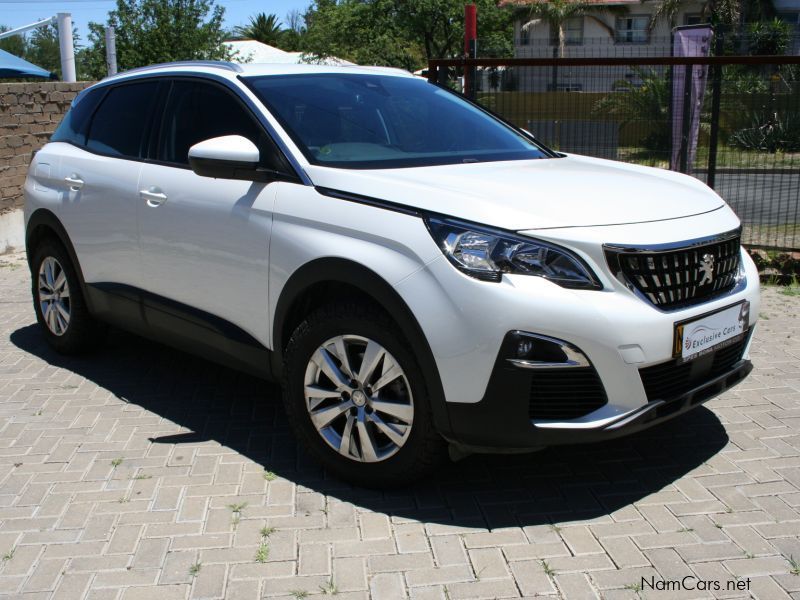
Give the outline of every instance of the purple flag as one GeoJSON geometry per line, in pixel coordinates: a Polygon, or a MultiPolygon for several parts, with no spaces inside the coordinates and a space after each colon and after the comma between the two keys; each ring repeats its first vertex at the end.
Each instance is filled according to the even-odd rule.
{"type": "MultiPolygon", "coordinates": [[[[700,126],[700,119],[708,69],[707,65],[694,65],[690,67],[677,65],[673,69],[672,92],[672,151],[670,165],[670,170],[680,170],[680,159],[682,149],[687,153],[686,172],[690,174],[696,153],[700,126]],[[686,71],[687,67],[692,70],[689,80],[690,88],[688,95],[685,88],[687,82],[686,71]],[[688,129],[684,119],[688,113],[688,129]],[[688,130],[688,140],[684,140],[684,134],[688,130]],[[684,105],[688,98],[688,112],[684,105]]],[[[673,33],[673,57],[697,56],[709,56],[713,31],[711,25],[698,25],[674,28],[673,33]]]]}

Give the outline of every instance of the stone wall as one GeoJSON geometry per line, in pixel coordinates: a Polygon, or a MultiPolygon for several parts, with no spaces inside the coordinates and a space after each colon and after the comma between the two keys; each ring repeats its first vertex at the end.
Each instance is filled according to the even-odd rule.
{"type": "Polygon", "coordinates": [[[0,215],[22,207],[22,187],[33,152],[40,148],[48,139],[62,118],[76,94],[92,82],[67,83],[61,82],[45,82],[43,83],[0,83],[0,215]]]}

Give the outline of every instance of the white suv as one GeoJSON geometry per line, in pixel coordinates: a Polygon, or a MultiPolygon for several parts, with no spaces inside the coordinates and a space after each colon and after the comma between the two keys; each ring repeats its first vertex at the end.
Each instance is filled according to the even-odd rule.
{"type": "Polygon", "coordinates": [[[27,243],[36,313],[46,339],[59,352],[77,352],[97,343],[105,322],[283,383],[285,407],[296,434],[322,463],[337,475],[367,485],[398,485],[430,470],[448,453],[531,450],[549,445],[601,440],[640,430],[690,409],[738,383],[752,369],[747,357],[759,302],[758,272],[740,245],[740,222],[723,200],[698,180],[672,172],[553,152],[526,133],[454,93],[395,69],[193,62],[161,65],[112,76],[80,93],[50,142],[34,156],[25,186],[27,243]]]}

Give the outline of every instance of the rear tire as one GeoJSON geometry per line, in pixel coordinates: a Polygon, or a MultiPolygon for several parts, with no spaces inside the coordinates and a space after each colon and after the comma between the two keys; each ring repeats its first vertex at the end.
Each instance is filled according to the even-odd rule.
{"type": "Polygon", "coordinates": [[[33,249],[31,262],[32,294],[37,320],[49,345],[60,354],[79,354],[95,347],[102,342],[105,328],[92,318],[87,308],[78,276],[66,250],[61,243],[51,238],[45,238],[33,249]]]}
{"type": "Polygon", "coordinates": [[[293,332],[285,353],[283,397],[289,421],[297,436],[326,469],[343,479],[362,486],[384,488],[401,486],[433,472],[447,457],[446,444],[434,427],[428,391],[422,372],[399,329],[386,315],[374,308],[354,303],[339,302],[322,307],[308,316],[293,332]]]}

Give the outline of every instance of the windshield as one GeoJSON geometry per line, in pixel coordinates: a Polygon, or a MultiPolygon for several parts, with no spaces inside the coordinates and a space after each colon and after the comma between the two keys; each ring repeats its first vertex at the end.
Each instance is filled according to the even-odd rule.
{"type": "Polygon", "coordinates": [[[316,73],[297,75],[275,75],[246,78],[247,82],[295,141],[311,163],[342,168],[392,168],[476,162],[545,158],[549,155],[521,134],[458,96],[418,78],[380,75],[316,73]]]}

